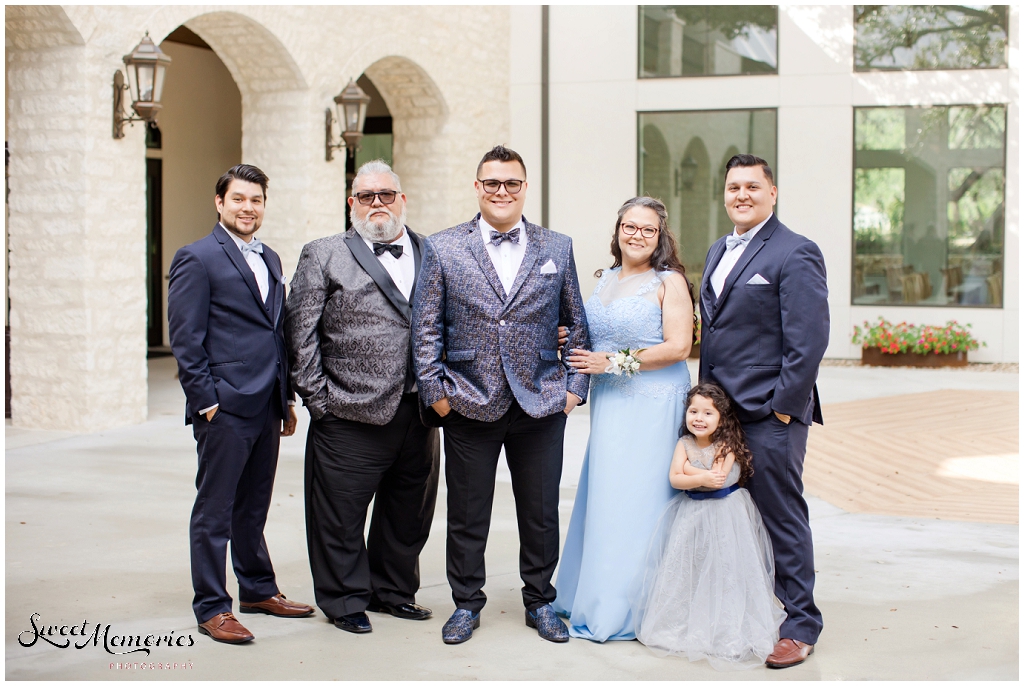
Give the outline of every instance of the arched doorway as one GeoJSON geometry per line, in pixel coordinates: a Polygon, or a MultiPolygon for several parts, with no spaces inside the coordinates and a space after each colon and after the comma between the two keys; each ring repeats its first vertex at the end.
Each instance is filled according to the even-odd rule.
{"type": "Polygon", "coordinates": [[[158,128],[147,129],[146,163],[147,169],[147,271],[148,328],[147,338],[151,355],[170,352],[166,320],[167,276],[171,261],[177,250],[209,233],[217,219],[213,198],[216,181],[224,171],[242,161],[242,102],[239,90],[226,66],[208,44],[186,26],[179,26],[164,39],[159,48],[172,58],[173,68],[166,83],[158,128]]]}

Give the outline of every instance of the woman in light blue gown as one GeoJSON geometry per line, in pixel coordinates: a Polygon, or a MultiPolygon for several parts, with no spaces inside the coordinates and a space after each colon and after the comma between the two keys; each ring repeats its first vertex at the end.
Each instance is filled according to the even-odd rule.
{"type": "Polygon", "coordinates": [[[667,219],[665,205],[651,197],[632,198],[620,208],[612,242],[613,268],[604,271],[586,308],[594,352],[573,349],[567,360],[582,373],[591,374],[590,407],[591,432],[556,581],[557,598],[553,608],[570,620],[569,635],[601,642],[636,638],[628,592],[642,566],[651,536],[660,516],[675,493],[667,478],[690,384],[686,362],[693,339],[694,313],[692,294],[667,219]],[[639,351],[640,368],[634,375],[615,374],[608,356],[626,348],[639,351]]]}

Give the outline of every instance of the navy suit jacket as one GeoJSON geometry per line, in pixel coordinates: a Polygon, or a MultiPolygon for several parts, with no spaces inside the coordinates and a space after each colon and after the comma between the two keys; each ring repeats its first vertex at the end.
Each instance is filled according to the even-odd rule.
{"type": "Polygon", "coordinates": [[[266,304],[262,299],[254,274],[234,241],[218,223],[211,234],[178,250],[171,264],[168,294],[168,316],[171,347],[178,364],[180,381],[186,396],[186,425],[202,409],[218,404],[221,410],[243,417],[253,417],[262,410],[276,386],[283,408],[292,397],[281,313],[285,297],[280,257],[265,244],[262,256],[268,268],[269,293],[266,304]]]}
{"type": "Polygon", "coordinates": [[[829,330],[826,271],[823,256],[815,243],[789,229],[773,214],[748,244],[726,281],[717,299],[709,280],[725,251],[725,236],[712,245],[707,256],[700,295],[701,333],[700,380],[719,384],[734,402],[741,421],[748,422],[765,418],[773,412],[789,415],[805,424],[822,421],[816,382],[819,366],[828,344],[829,330]],[[767,283],[748,283],[758,273],[767,283]]]}

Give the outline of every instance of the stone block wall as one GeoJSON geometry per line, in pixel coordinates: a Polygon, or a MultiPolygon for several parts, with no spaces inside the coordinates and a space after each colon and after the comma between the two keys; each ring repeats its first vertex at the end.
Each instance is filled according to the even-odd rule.
{"type": "Polygon", "coordinates": [[[469,219],[477,210],[472,184],[478,158],[494,144],[509,140],[509,15],[506,7],[204,7],[7,6],[6,11],[7,128],[10,151],[10,264],[12,411],[15,426],[90,431],[146,420],[146,221],[144,128],[136,124],[120,141],[111,137],[111,82],[115,70],[147,30],[157,43],[183,23],[207,41],[227,67],[242,94],[242,160],[262,167],[272,179],[262,237],[282,255],[286,275],[291,275],[304,242],[342,230],[345,206],[344,152],[329,163],[323,157],[323,112],[349,80],[366,71],[385,98],[394,120],[395,166],[409,200],[409,225],[427,234],[469,219]]]}

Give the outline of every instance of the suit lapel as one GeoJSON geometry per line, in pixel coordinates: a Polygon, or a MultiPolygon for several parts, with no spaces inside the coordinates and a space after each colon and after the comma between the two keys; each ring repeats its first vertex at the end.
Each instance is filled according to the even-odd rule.
{"type": "Polygon", "coordinates": [[[714,245],[710,254],[710,258],[707,262],[702,279],[701,298],[706,312],[713,318],[716,304],[716,297],[711,282],[711,277],[718,265],[725,251],[725,245],[724,240],[719,240],[714,245]]]}
{"type": "Polygon", "coordinates": [[[541,238],[540,233],[535,226],[524,220],[524,230],[527,235],[527,241],[526,250],[522,262],[515,279],[508,293],[507,302],[511,302],[522,287],[525,281],[529,276],[539,257],[541,246],[539,245],[541,238]]]}
{"type": "Polygon", "coordinates": [[[766,224],[751,239],[738,261],[728,275],[715,305],[716,309],[720,308],[744,269],[764,246],[764,244],[771,236],[779,221],[773,214],[766,224]]]}
{"type": "Polygon", "coordinates": [[[410,303],[415,294],[416,284],[418,280],[420,272],[422,259],[422,240],[419,235],[406,228],[413,246],[414,264],[414,279],[412,288],[410,291],[410,303]]]}
{"type": "Polygon", "coordinates": [[[270,319],[271,315],[262,297],[252,269],[246,261],[238,247],[218,222],[214,229],[214,235],[221,244],[223,250],[242,277],[255,299],[261,311],[270,319]]]}
{"type": "Polygon", "coordinates": [[[479,213],[473,221],[467,237],[470,250],[477,261],[486,279],[501,301],[506,303],[506,294],[482,239],[480,234],[479,213]]]}
{"type": "Polygon", "coordinates": [[[264,261],[267,266],[270,277],[270,282],[269,303],[271,311],[271,321],[276,327],[284,299],[284,284],[283,277],[276,254],[264,245],[264,261]],[[267,258],[273,255],[273,259],[267,258]]]}
{"type": "Polygon", "coordinates": [[[345,242],[355,259],[376,284],[385,296],[407,320],[411,320],[411,308],[409,303],[401,293],[383,266],[359,234],[353,229],[349,229],[344,238],[345,242]]]}

